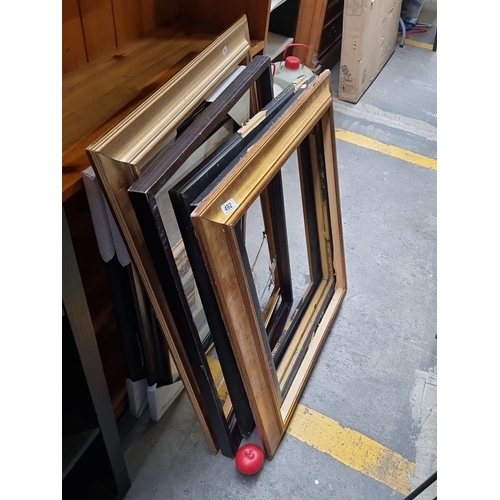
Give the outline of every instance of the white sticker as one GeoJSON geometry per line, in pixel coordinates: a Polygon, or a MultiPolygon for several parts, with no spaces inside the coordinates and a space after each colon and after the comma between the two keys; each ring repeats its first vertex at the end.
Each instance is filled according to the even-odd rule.
{"type": "Polygon", "coordinates": [[[301,87],[301,89],[303,89],[307,87],[307,84],[303,84],[301,87]]]}
{"type": "Polygon", "coordinates": [[[222,55],[225,56],[226,56],[226,55],[228,51],[228,50],[227,46],[223,46],[225,47],[222,50],[222,55]]]}
{"type": "Polygon", "coordinates": [[[231,213],[238,207],[238,203],[232,198],[231,198],[221,205],[221,209],[225,216],[231,213]]]}

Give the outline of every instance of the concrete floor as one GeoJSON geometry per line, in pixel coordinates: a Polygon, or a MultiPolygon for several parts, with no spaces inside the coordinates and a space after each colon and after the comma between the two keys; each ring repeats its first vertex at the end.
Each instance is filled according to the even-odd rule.
{"type": "MultiPolygon", "coordinates": [[[[301,404],[399,454],[415,467],[409,482],[412,489],[436,470],[436,259],[436,171],[342,140],[337,141],[343,220],[349,290],[335,323],[301,399],[301,404]]],[[[237,473],[231,459],[210,454],[186,394],[182,394],[158,424],[151,422],[146,414],[131,427],[126,418],[121,424],[125,453],[132,486],[125,500],[190,499],[295,499],[308,498],[354,500],[403,499],[405,493],[374,478],[367,468],[354,466],[348,459],[339,460],[331,453],[325,453],[289,434],[285,435],[276,455],[256,477],[244,477],[237,473]]],[[[408,45],[397,51],[356,106],[335,101],[335,127],[436,159],[436,52],[408,45]]],[[[339,72],[337,67],[331,71],[336,92],[339,72]]],[[[418,499],[434,499],[435,489],[418,499]]],[[[255,432],[248,441],[259,441],[255,432]]],[[[292,172],[293,164],[285,169],[292,172]]]]}

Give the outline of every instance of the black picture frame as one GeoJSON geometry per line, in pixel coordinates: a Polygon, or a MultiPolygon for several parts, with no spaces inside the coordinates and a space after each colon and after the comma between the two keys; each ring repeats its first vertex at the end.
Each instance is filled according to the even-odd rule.
{"type": "Polygon", "coordinates": [[[216,347],[219,356],[224,357],[226,365],[232,365],[231,376],[225,378],[234,411],[228,420],[223,410],[205,354],[205,350],[200,340],[184,291],[164,226],[156,202],[156,196],[159,191],[191,155],[225,119],[226,115],[247,91],[255,84],[257,99],[257,106],[259,110],[272,100],[272,79],[270,59],[266,56],[256,56],[214,102],[199,114],[193,122],[167,151],[154,160],[144,173],[128,190],[130,199],[143,233],[162,287],[170,306],[174,320],[179,331],[203,399],[206,405],[209,420],[213,426],[217,442],[223,455],[233,458],[243,435],[249,435],[255,425],[243,384],[227,337],[221,338],[216,347]]]}
{"type": "MultiPolygon", "coordinates": [[[[245,149],[253,142],[260,132],[269,126],[290,102],[299,89],[291,84],[260,112],[265,114],[265,118],[254,126],[251,131],[240,131],[234,134],[218,149],[174,186],[169,191],[172,204],[200,294],[211,330],[227,336],[225,328],[201,253],[190,218],[190,214],[194,207],[193,202],[214,182],[225,172],[230,163],[244,153],[245,149]]],[[[293,293],[291,284],[288,248],[283,238],[286,238],[286,227],[282,227],[285,222],[283,210],[283,196],[281,178],[276,178],[269,187],[268,193],[271,216],[275,238],[277,258],[281,264],[276,270],[281,274],[279,281],[281,286],[281,301],[278,307],[274,309],[268,323],[268,332],[270,343],[274,344],[287,319],[293,299],[293,293]]],[[[238,229],[243,240],[241,225],[238,229]]]]}

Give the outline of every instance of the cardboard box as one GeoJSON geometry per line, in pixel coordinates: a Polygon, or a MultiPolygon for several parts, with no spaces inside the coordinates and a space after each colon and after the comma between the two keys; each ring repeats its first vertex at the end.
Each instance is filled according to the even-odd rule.
{"type": "Polygon", "coordinates": [[[342,43],[340,66],[339,91],[339,99],[350,102],[356,103],[374,80],[394,52],[396,47],[402,0],[345,0],[344,7],[342,43]]]}

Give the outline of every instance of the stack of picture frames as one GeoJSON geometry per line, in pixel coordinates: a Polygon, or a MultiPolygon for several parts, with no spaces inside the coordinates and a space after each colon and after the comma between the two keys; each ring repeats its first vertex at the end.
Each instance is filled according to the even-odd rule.
{"type": "Polygon", "coordinates": [[[248,436],[256,427],[269,460],[274,456],[347,290],[335,146],[330,71],[308,79],[301,77],[274,98],[270,58],[261,55],[250,59],[250,40],[244,16],[126,119],[86,149],[129,250],[137,274],[146,293],[212,452],[234,457],[243,436],[248,436]],[[232,109],[250,95],[250,118],[244,123],[237,123],[229,116],[232,109]],[[302,224],[303,249],[296,264],[294,229],[302,224]],[[250,247],[267,256],[265,266],[257,273],[250,247]],[[290,198],[295,206],[302,204],[302,222],[290,220],[290,198]],[[296,193],[290,196],[289,165],[297,171],[296,193]],[[258,211],[263,227],[258,237],[252,232],[254,216],[258,211]],[[226,80],[226,86],[209,105],[205,99],[226,80]]]}

